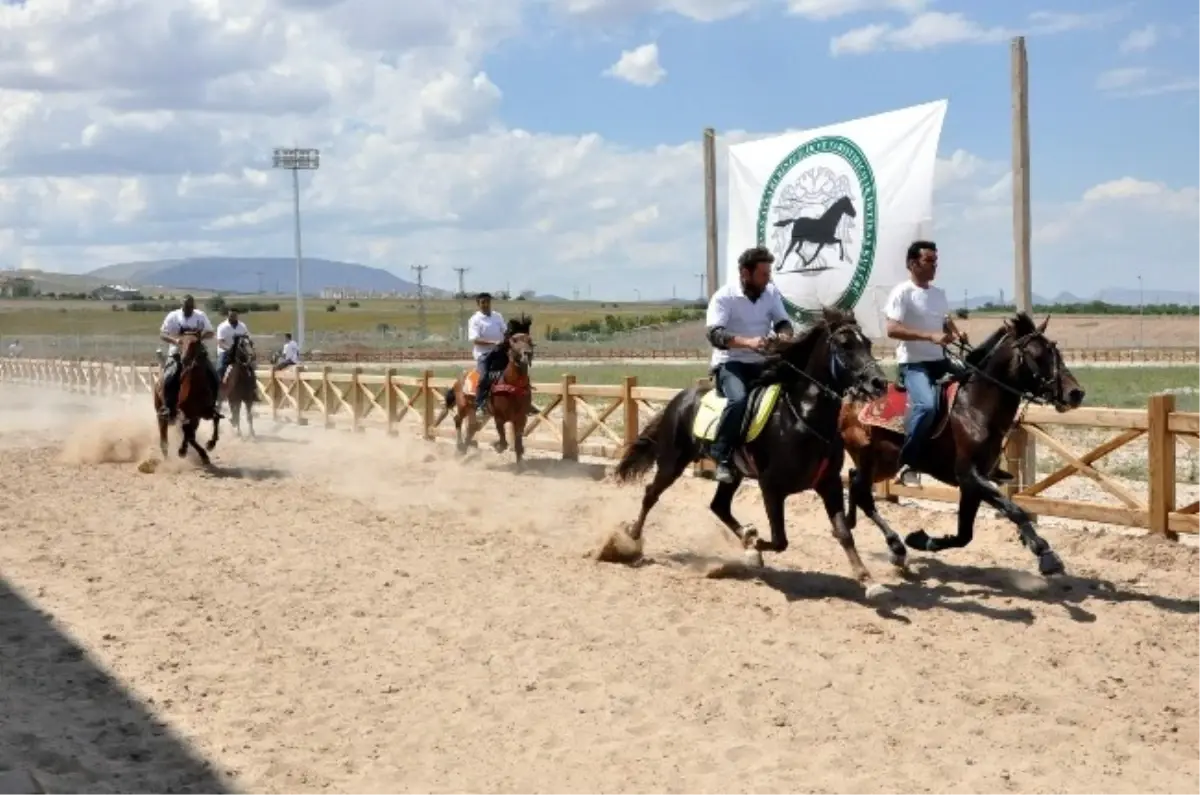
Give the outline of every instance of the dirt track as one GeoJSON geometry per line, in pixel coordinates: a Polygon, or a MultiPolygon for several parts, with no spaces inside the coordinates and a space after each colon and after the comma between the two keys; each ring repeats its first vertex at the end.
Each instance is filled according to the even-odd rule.
{"type": "MultiPolygon", "coordinates": [[[[256,446],[226,438],[216,452],[223,478],[175,462],[150,475],[137,472],[150,432],[145,405],[137,413],[6,387],[0,401],[0,474],[6,510],[0,519],[0,763],[24,763],[59,790],[444,791],[950,791],[1173,792],[1197,790],[1198,560],[1194,547],[1044,528],[1073,575],[1046,587],[1007,526],[983,518],[973,547],[936,558],[913,554],[914,581],[902,582],[886,567],[882,538],[866,525],[856,532],[869,566],[895,589],[886,611],[863,604],[813,497],[789,500],[793,547],[758,579],[707,579],[713,561],[736,556],[705,511],[711,484],[685,480],[666,496],[648,528],[650,564],[635,569],[592,562],[584,554],[620,520],[632,517],[641,490],[588,481],[579,472],[548,466],[518,477],[489,460],[466,468],[414,440],[275,429],[256,446]]],[[[886,506],[897,527],[949,531],[954,516],[886,506]]],[[[755,490],[744,489],[737,510],[765,528],[755,490]]]]}

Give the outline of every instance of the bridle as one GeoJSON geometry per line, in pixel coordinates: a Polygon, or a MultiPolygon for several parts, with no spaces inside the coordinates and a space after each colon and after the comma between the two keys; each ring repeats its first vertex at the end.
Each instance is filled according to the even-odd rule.
{"type": "Polygon", "coordinates": [[[781,357],[780,361],[788,368],[805,379],[824,396],[840,402],[845,399],[847,393],[856,387],[862,373],[853,370],[845,364],[837,345],[833,343],[833,338],[837,329],[826,325],[826,331],[829,341],[829,372],[835,386],[827,385],[790,361],[781,357]],[[851,376],[844,385],[839,388],[839,371],[843,371],[851,376]]]}
{"type": "Polygon", "coordinates": [[[946,345],[942,347],[957,367],[968,372],[966,380],[974,376],[989,382],[1004,391],[1014,396],[1025,404],[1050,405],[1057,407],[1066,405],[1064,393],[1061,355],[1056,342],[1049,339],[1040,331],[1031,332],[1020,337],[1014,337],[1011,330],[1005,333],[985,355],[979,367],[968,362],[968,354],[976,349],[964,341],[958,339],[959,355],[953,354],[946,345]],[[991,375],[982,368],[1003,346],[1007,340],[1018,356],[1018,373],[1022,368],[1035,384],[1033,389],[1019,389],[991,375]],[[1053,362],[1050,375],[1045,377],[1032,363],[1028,348],[1033,340],[1040,340],[1050,354],[1053,362]]]}

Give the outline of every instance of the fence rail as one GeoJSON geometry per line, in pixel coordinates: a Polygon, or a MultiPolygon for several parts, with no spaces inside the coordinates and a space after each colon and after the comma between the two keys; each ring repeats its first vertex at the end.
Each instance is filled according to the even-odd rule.
{"type": "MultiPolygon", "coordinates": [[[[1173,394],[1152,395],[1146,409],[1084,408],[1061,414],[1049,408],[1032,407],[1025,412],[1020,426],[1059,459],[1061,466],[1040,479],[1020,471],[1020,453],[1011,444],[1006,449],[1010,470],[1018,475],[1017,485],[1007,487],[1015,502],[1036,514],[1142,528],[1163,536],[1200,531],[1197,501],[1179,507],[1177,500],[1177,447],[1189,452],[1200,448],[1200,413],[1176,411],[1173,394]],[[1101,459],[1136,442],[1147,444],[1145,493],[1096,466],[1101,459]],[[1047,493],[1070,479],[1083,477],[1111,502],[1053,498],[1047,493]],[[1081,453],[1073,448],[1081,442],[1071,431],[1097,431],[1112,435],[1081,453]],[[1065,429],[1052,435],[1050,428],[1065,429]]],[[[418,375],[368,373],[359,368],[340,372],[327,365],[319,370],[262,371],[257,379],[261,397],[275,420],[361,430],[374,426],[396,436],[405,431],[428,440],[455,436],[442,395],[454,380],[435,377],[430,370],[418,375]]],[[[565,375],[560,382],[534,384],[538,414],[526,425],[526,447],[558,453],[565,460],[579,460],[581,456],[615,459],[623,445],[632,441],[648,419],[679,391],[673,388],[639,386],[636,377],[626,376],[620,385],[578,384],[574,375],[565,375]]],[[[85,394],[150,395],[159,371],[157,367],[93,362],[21,359],[0,360],[0,380],[16,384],[49,385],[85,394]]],[[[938,485],[911,487],[885,483],[878,486],[882,495],[957,502],[957,489],[938,485]]],[[[481,441],[489,438],[489,431],[480,434],[481,441]]]]}

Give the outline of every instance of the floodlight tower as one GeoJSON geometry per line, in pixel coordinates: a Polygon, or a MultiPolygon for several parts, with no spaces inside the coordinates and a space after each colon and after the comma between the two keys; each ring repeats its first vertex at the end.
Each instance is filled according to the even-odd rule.
{"type": "Polygon", "coordinates": [[[303,170],[318,170],[320,163],[320,149],[310,148],[278,148],[273,149],[273,167],[291,170],[293,177],[294,221],[295,228],[294,235],[296,264],[295,285],[296,311],[296,325],[295,340],[301,351],[305,348],[305,321],[303,300],[300,197],[298,171],[303,170]]]}

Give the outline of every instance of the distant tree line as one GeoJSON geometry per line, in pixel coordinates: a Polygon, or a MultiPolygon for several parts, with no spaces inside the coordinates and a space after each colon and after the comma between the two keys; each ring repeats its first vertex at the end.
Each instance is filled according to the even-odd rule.
{"type": "MultiPolygon", "coordinates": [[[[1147,315],[1191,316],[1200,315],[1200,306],[1171,303],[1167,304],[1146,304],[1141,307],[1134,305],[1111,304],[1100,300],[1067,304],[1059,303],[1034,305],[1033,309],[1034,313],[1043,314],[1086,315],[1135,315],[1142,311],[1147,315]]],[[[1015,313],[1016,305],[988,302],[972,311],[982,313],[1015,313]]]]}
{"type": "Polygon", "coordinates": [[[565,341],[601,337],[610,337],[618,333],[633,331],[651,326],[673,324],[701,319],[705,316],[705,309],[693,307],[673,308],[662,314],[621,316],[607,313],[603,320],[595,319],[571,325],[564,330],[554,327],[548,327],[546,331],[546,339],[553,341],[565,341]]]}

